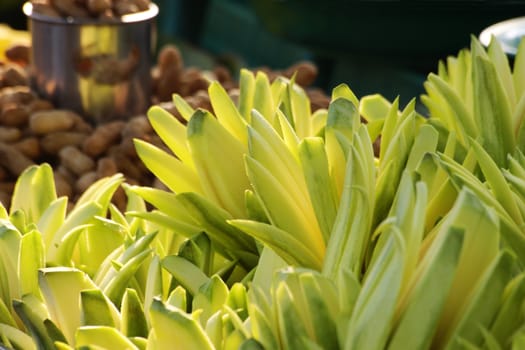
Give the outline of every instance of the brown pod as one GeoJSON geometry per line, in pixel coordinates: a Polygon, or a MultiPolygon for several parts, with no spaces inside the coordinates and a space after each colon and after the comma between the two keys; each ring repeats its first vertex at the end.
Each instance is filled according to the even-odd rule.
{"type": "Polygon", "coordinates": [[[120,138],[122,128],[124,127],[125,123],[124,121],[114,121],[98,126],[91,135],[89,135],[83,143],[82,148],[83,152],[91,156],[97,156],[104,153],[109,149],[111,145],[117,143],[120,138]]]}
{"type": "Polygon", "coordinates": [[[117,16],[121,16],[138,12],[140,12],[138,6],[129,0],[114,0],[113,9],[115,13],[117,16]]]}
{"type": "Polygon", "coordinates": [[[145,11],[149,9],[149,6],[151,2],[150,0],[131,0],[137,7],[139,10],[140,11],[145,11]]]}
{"type": "Polygon", "coordinates": [[[0,90],[0,105],[6,104],[11,102],[21,104],[28,104],[35,99],[36,95],[31,91],[30,87],[26,86],[13,86],[11,87],[5,87],[0,90]]]}
{"type": "Polygon", "coordinates": [[[213,72],[218,81],[222,84],[226,83],[224,82],[229,82],[233,80],[230,71],[225,67],[220,65],[215,67],[214,66],[213,72]]]}
{"type": "Polygon", "coordinates": [[[6,181],[8,179],[9,175],[8,171],[2,166],[0,166],[0,181],[6,181]]]}
{"type": "Polygon", "coordinates": [[[97,168],[96,170],[99,177],[100,178],[108,177],[113,175],[117,173],[118,172],[118,168],[113,158],[109,157],[104,157],[97,160],[97,168]]]}
{"type": "Polygon", "coordinates": [[[5,67],[2,76],[2,82],[4,86],[21,86],[28,85],[29,79],[27,72],[19,65],[15,64],[10,64],[5,67]]]}
{"type": "Polygon", "coordinates": [[[81,146],[88,136],[87,134],[78,132],[70,131],[59,131],[46,134],[45,136],[41,138],[40,143],[42,149],[46,154],[55,155],[63,148],[69,146],[81,146]]]}
{"type": "Polygon", "coordinates": [[[95,15],[99,15],[103,13],[108,10],[111,10],[112,5],[112,1],[110,0],[87,0],[85,5],[91,14],[95,15]]]}
{"type": "Polygon", "coordinates": [[[177,109],[172,101],[165,101],[167,102],[162,102],[158,104],[161,107],[167,111],[180,121],[180,122],[184,124],[188,122],[185,120],[177,109]]]}
{"type": "Polygon", "coordinates": [[[318,72],[317,66],[313,63],[308,61],[301,61],[294,64],[284,71],[286,72],[282,73],[287,77],[291,78],[295,73],[295,82],[299,85],[304,87],[312,85],[316,78],[317,78],[318,72]]]}
{"type": "Polygon", "coordinates": [[[207,90],[210,82],[202,74],[197,68],[189,68],[181,75],[180,82],[180,90],[179,88],[180,93],[183,97],[195,94],[198,90],[207,90]]]}
{"type": "Polygon", "coordinates": [[[68,169],[75,174],[79,176],[92,170],[95,168],[95,164],[94,160],[82,152],[77,148],[73,146],[67,146],[59,151],[59,157],[62,165],[68,169]]]}
{"type": "Polygon", "coordinates": [[[158,135],[155,134],[150,136],[148,142],[153,145],[165,151],[169,154],[173,154],[172,150],[168,148],[168,147],[164,142],[158,135]]]}
{"type": "Polygon", "coordinates": [[[119,172],[123,173],[126,178],[131,178],[138,179],[142,177],[142,171],[138,167],[138,162],[132,160],[124,154],[121,153],[118,148],[112,148],[110,156],[112,157],[114,161],[117,166],[119,172]]]}
{"type": "Polygon", "coordinates": [[[85,192],[88,188],[90,186],[96,181],[99,179],[96,171],[89,171],[89,172],[82,174],[75,183],[74,187],[76,192],[80,194],[85,192]]]}
{"type": "Polygon", "coordinates": [[[29,158],[35,160],[41,155],[41,151],[40,144],[38,138],[34,137],[27,137],[13,144],[16,149],[29,158]]]}
{"type": "Polygon", "coordinates": [[[137,186],[141,185],[141,182],[140,181],[136,179],[131,177],[127,177],[126,179],[126,183],[130,185],[135,186],[135,185],[137,186]]]}
{"type": "Polygon", "coordinates": [[[67,197],[71,197],[73,194],[73,189],[71,185],[61,172],[55,171],[54,174],[55,185],[56,191],[58,197],[66,196],[67,197]]]}
{"type": "Polygon", "coordinates": [[[152,67],[150,71],[150,76],[151,82],[150,80],[152,94],[153,94],[152,98],[156,98],[158,86],[158,83],[161,75],[160,74],[160,70],[158,66],[157,65],[153,67],[152,67]]]}
{"type": "Polygon", "coordinates": [[[124,125],[122,129],[122,134],[121,132],[123,138],[131,138],[142,137],[145,135],[153,132],[153,129],[151,125],[146,116],[140,115],[142,116],[137,116],[132,118],[124,125]]]}
{"type": "Polygon", "coordinates": [[[54,109],[54,108],[53,104],[49,101],[44,99],[38,98],[36,98],[29,103],[28,108],[28,112],[31,114],[39,111],[50,110],[54,109]]]}
{"type": "Polygon", "coordinates": [[[101,21],[108,22],[117,22],[118,20],[112,8],[111,8],[109,9],[108,9],[98,15],[98,19],[101,21]]]}
{"type": "Polygon", "coordinates": [[[2,106],[0,117],[0,124],[7,126],[19,126],[23,125],[27,123],[29,118],[29,111],[27,107],[23,105],[14,103],[7,103],[2,106]]]}
{"type": "Polygon", "coordinates": [[[72,132],[73,131],[89,134],[90,134],[94,131],[94,127],[78,114],[72,112],[73,114],[74,124],[72,128],[72,132]]]}
{"type": "Polygon", "coordinates": [[[181,93],[182,84],[180,81],[180,70],[173,67],[168,69],[163,73],[160,76],[156,84],[156,96],[160,102],[171,101],[173,93],[181,93]]]}
{"type": "Polygon", "coordinates": [[[6,181],[0,183],[0,192],[3,192],[11,194],[13,193],[16,183],[15,181],[6,181]]]}
{"type": "Polygon", "coordinates": [[[207,89],[201,89],[197,91],[196,91],[194,95],[192,96],[195,98],[196,104],[196,108],[201,108],[209,111],[213,113],[214,113],[208,93],[207,89]]]}
{"type": "Polygon", "coordinates": [[[181,53],[177,46],[168,44],[162,47],[158,55],[157,64],[158,62],[158,67],[160,71],[161,75],[168,69],[174,68],[180,71],[183,67],[183,61],[181,53]]]}
{"type": "Polygon", "coordinates": [[[311,108],[312,112],[317,110],[320,109],[327,109],[329,105],[330,101],[330,97],[327,96],[321,89],[315,88],[310,88],[307,90],[307,94],[310,100],[311,108]]]}
{"type": "Polygon", "coordinates": [[[119,186],[114,193],[112,199],[112,203],[122,212],[126,211],[127,200],[127,196],[122,186],[119,186]]]}
{"type": "MultiPolygon", "coordinates": [[[[133,138],[123,138],[121,142],[117,146],[121,154],[126,156],[132,159],[136,159],[137,158],[137,154],[133,138]]],[[[144,136],[139,139],[141,139],[149,142],[149,137],[145,136],[144,136]]]]}
{"type": "Polygon", "coordinates": [[[33,10],[34,12],[52,17],[60,17],[60,13],[52,6],[48,3],[38,2],[33,2],[33,10]]]}
{"type": "Polygon", "coordinates": [[[78,177],[67,168],[63,165],[59,164],[54,167],[56,173],[59,173],[63,179],[65,179],[71,186],[76,181],[76,177],[78,177]]]}
{"type": "Polygon", "coordinates": [[[213,111],[210,100],[207,96],[201,96],[203,95],[197,93],[193,95],[185,97],[186,102],[193,108],[195,109],[200,108],[207,110],[208,110],[213,113],[213,111]]]}
{"type": "Polygon", "coordinates": [[[19,128],[14,127],[10,127],[0,126],[0,142],[11,143],[15,142],[21,139],[22,135],[22,133],[19,128]]]}
{"type": "Polygon", "coordinates": [[[232,89],[238,88],[238,83],[234,82],[236,81],[230,80],[232,81],[226,81],[223,83],[222,84],[225,90],[228,91],[232,89]]]}
{"type": "Polygon", "coordinates": [[[79,18],[85,18],[90,16],[86,8],[77,5],[74,0],[52,0],[52,4],[57,11],[64,16],[67,16],[79,18]]]}
{"type": "Polygon", "coordinates": [[[11,200],[11,194],[3,191],[0,191],[0,203],[6,208],[8,208],[10,206],[11,200]]]}
{"type": "Polygon", "coordinates": [[[0,142],[0,164],[8,170],[13,176],[18,176],[28,167],[35,164],[34,162],[13,146],[0,142]]]}
{"type": "Polygon", "coordinates": [[[7,59],[11,61],[21,65],[25,65],[29,64],[30,58],[30,46],[21,44],[15,44],[10,46],[9,46],[4,53],[7,59]]]}
{"type": "Polygon", "coordinates": [[[70,129],[74,126],[75,122],[75,114],[68,110],[50,110],[48,111],[41,111],[31,114],[29,121],[29,125],[30,129],[34,134],[38,135],[42,135],[53,132],[62,131],[66,131],[70,129]]]}

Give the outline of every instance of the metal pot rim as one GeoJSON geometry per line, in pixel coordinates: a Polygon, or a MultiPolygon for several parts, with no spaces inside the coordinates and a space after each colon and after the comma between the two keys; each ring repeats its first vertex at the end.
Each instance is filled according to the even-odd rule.
{"type": "Polygon", "coordinates": [[[117,25],[135,23],[151,20],[157,16],[159,12],[158,6],[151,2],[148,10],[130,14],[128,14],[118,17],[117,20],[111,20],[105,21],[98,19],[77,18],[69,17],[56,17],[50,16],[33,11],[33,6],[31,2],[27,1],[23,5],[22,9],[25,15],[32,20],[63,25],[93,25],[97,26],[108,25],[117,25]]]}

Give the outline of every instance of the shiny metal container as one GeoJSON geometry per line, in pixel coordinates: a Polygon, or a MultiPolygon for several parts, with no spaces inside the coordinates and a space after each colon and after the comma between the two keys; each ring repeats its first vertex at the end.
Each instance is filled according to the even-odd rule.
{"type": "Polygon", "coordinates": [[[126,119],[145,112],[150,105],[151,89],[150,74],[156,37],[155,19],[158,14],[158,6],[151,4],[149,10],[133,14],[123,16],[117,21],[107,21],[52,17],[34,12],[31,3],[27,2],[22,9],[28,18],[32,44],[31,64],[33,88],[43,97],[51,100],[57,107],[75,110],[94,124],[98,124],[117,119],[126,119]]]}

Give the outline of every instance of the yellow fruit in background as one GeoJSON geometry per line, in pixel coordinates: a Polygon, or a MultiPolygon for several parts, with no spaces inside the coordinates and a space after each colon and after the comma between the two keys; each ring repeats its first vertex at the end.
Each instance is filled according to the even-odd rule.
{"type": "Polygon", "coordinates": [[[28,31],[11,29],[11,27],[6,24],[0,24],[0,60],[5,60],[5,56],[4,54],[5,50],[13,44],[23,44],[27,45],[30,44],[30,35],[28,31]]]}

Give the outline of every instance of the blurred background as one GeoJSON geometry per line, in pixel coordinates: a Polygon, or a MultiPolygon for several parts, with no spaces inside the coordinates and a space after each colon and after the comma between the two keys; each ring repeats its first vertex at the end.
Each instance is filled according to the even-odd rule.
{"type": "MultiPolygon", "coordinates": [[[[461,1],[443,0],[254,0],[155,0],[160,9],[158,20],[158,48],[167,43],[175,43],[181,50],[185,64],[206,69],[218,63],[225,64],[235,75],[241,67],[283,69],[300,60],[314,61],[320,70],[315,85],[328,92],[339,83],[347,83],[358,96],[379,92],[389,99],[400,96],[402,104],[423,92],[423,82],[429,72],[436,70],[439,61],[469,45],[471,35],[477,36],[487,26],[506,19],[525,15],[525,0],[465,0],[461,1]]],[[[0,0],[0,22],[8,24],[16,29],[25,29],[27,24],[21,10],[22,0],[0,0]]]]}

